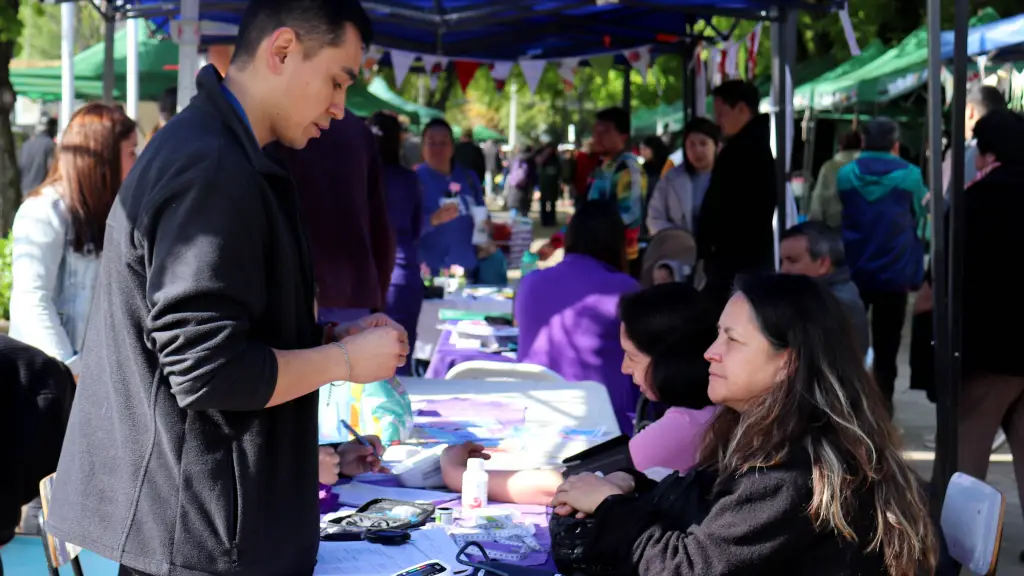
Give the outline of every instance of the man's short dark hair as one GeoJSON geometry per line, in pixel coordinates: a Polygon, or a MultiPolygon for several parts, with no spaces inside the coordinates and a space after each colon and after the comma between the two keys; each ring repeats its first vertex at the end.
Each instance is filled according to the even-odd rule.
{"type": "Polygon", "coordinates": [[[344,24],[351,23],[358,31],[364,45],[370,45],[373,35],[372,27],[369,17],[358,0],[250,0],[241,20],[232,62],[244,65],[254,58],[260,44],[277,29],[284,27],[293,29],[306,50],[305,55],[310,58],[326,46],[339,46],[343,40],[344,24]]]}
{"type": "Polygon", "coordinates": [[[862,147],[862,136],[856,131],[849,131],[842,135],[839,140],[839,149],[845,151],[860,150],[862,147]]]}
{"type": "Polygon", "coordinates": [[[1007,109],[1007,103],[1001,92],[996,87],[985,85],[976,85],[968,91],[966,101],[980,110],[982,115],[992,112],[1007,109]]]}
{"type": "Polygon", "coordinates": [[[781,236],[781,240],[802,237],[806,238],[809,254],[812,260],[818,261],[823,257],[827,256],[835,269],[845,265],[845,251],[841,233],[836,229],[820,221],[808,221],[787,229],[781,236]]]}
{"type": "Polygon", "coordinates": [[[1024,130],[1024,117],[1015,112],[1006,109],[989,112],[980,118],[974,128],[974,134],[977,144],[977,149],[980,154],[992,154],[998,162],[1005,164],[1011,164],[1024,163],[1024,148],[1020,144],[1020,137],[1024,130]]]}
{"type": "Polygon", "coordinates": [[[168,120],[177,114],[177,87],[173,86],[167,88],[161,95],[158,104],[158,109],[161,116],[164,120],[168,120]]]}
{"type": "Polygon", "coordinates": [[[601,122],[606,122],[614,126],[617,132],[627,136],[631,134],[631,121],[629,113],[621,107],[611,107],[598,112],[596,116],[596,121],[601,122]]]}
{"type": "Polygon", "coordinates": [[[729,80],[724,82],[714,89],[712,93],[713,97],[721,100],[731,108],[736,108],[740,103],[745,104],[752,114],[757,114],[759,109],[759,104],[761,99],[760,94],[757,88],[754,84],[740,80],[729,80]]]}
{"type": "Polygon", "coordinates": [[[867,151],[884,152],[890,152],[899,141],[900,135],[899,123],[887,117],[878,117],[868,121],[863,124],[862,132],[863,140],[863,149],[867,151]]]}

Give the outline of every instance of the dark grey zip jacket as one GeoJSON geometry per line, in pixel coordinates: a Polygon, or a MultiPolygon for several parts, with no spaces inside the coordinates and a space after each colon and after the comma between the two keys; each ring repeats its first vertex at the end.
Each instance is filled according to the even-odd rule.
{"type": "Polygon", "coordinates": [[[198,74],[196,99],[155,136],[125,181],[108,220],[99,278],[83,355],[81,376],[58,468],[49,528],[54,535],[142,572],[172,576],[223,574],[280,576],[312,573],[318,546],[317,441],[317,403],[315,393],[265,410],[275,388],[278,368],[272,349],[302,349],[320,344],[313,314],[314,281],[292,182],[286,173],[264,157],[245,119],[222,88],[220,75],[209,65],[198,74]]]}

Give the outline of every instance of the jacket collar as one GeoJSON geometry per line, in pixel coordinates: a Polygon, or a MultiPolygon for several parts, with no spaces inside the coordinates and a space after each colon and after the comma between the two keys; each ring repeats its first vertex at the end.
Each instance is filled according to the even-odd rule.
{"type": "Polygon", "coordinates": [[[242,147],[249,161],[256,169],[262,173],[278,176],[287,177],[287,173],[265,156],[258,143],[247,119],[241,116],[235,106],[224,91],[223,84],[223,78],[213,64],[204,67],[199,73],[196,80],[197,93],[193,102],[209,109],[219,117],[226,128],[237,140],[242,147]]]}

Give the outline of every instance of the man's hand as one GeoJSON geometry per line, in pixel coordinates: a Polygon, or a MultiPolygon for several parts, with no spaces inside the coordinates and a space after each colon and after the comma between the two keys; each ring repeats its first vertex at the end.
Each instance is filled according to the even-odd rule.
{"type": "Polygon", "coordinates": [[[339,445],[336,454],[340,460],[340,474],[347,477],[353,477],[364,473],[386,471],[382,466],[378,454],[383,454],[384,449],[381,441],[377,436],[365,435],[364,439],[372,445],[369,447],[365,446],[355,440],[339,445]]]}
{"type": "Polygon", "coordinates": [[[339,478],[341,460],[338,453],[330,446],[319,446],[319,482],[325,485],[332,486],[338,482],[339,478]]]}
{"type": "Polygon", "coordinates": [[[624,495],[631,493],[635,490],[635,480],[630,474],[623,472],[615,472],[605,476],[605,480],[612,483],[620,489],[624,495]]]}
{"type": "Polygon", "coordinates": [[[341,341],[347,351],[350,369],[347,381],[364,384],[385,380],[394,376],[397,367],[405,365],[409,350],[408,334],[398,325],[384,325],[369,328],[354,335],[345,338],[341,341]]]}
{"type": "Polygon", "coordinates": [[[347,337],[355,335],[371,328],[383,326],[393,326],[405,330],[400,325],[385,314],[381,313],[377,313],[363,317],[355,321],[335,326],[332,342],[340,341],[347,337]]]}
{"type": "Polygon", "coordinates": [[[430,216],[430,222],[432,226],[438,226],[449,222],[459,216],[459,207],[458,203],[452,202],[442,206],[430,216]]]}

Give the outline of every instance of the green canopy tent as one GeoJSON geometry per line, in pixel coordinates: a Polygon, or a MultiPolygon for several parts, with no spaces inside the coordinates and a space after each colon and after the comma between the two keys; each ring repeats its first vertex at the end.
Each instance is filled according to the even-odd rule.
{"type": "Polygon", "coordinates": [[[378,76],[370,81],[366,88],[369,93],[387,103],[398,113],[408,115],[413,122],[417,122],[422,125],[434,118],[444,118],[444,112],[433,108],[408,101],[394,91],[382,77],[378,76]]]}
{"type": "MultiPolygon", "coordinates": [[[[492,140],[502,142],[506,141],[506,138],[498,132],[485,126],[478,126],[473,127],[472,132],[474,141],[481,142],[492,140]]],[[[461,137],[463,131],[461,127],[455,125],[453,128],[454,137],[457,139],[461,137]]]]}
{"type": "MultiPolygon", "coordinates": [[[[138,45],[139,80],[140,100],[155,100],[168,88],[177,83],[178,46],[171,41],[140,32],[138,45]]],[[[15,90],[19,95],[38,100],[61,100],[61,66],[40,68],[11,68],[10,79],[15,90]]],[[[76,96],[84,100],[103,98],[104,43],[100,42],[84,50],[74,57],[75,85],[76,96]]],[[[115,100],[125,99],[127,30],[123,29],[115,33],[114,52],[115,83],[113,93],[115,100]]]]}
{"type": "Polygon", "coordinates": [[[798,85],[793,94],[793,104],[795,110],[803,110],[811,106],[815,88],[822,84],[844,76],[869,65],[887,51],[881,41],[875,38],[867,46],[863,47],[860,54],[849,59],[813,79],[798,85]]]}
{"type": "MultiPolygon", "coordinates": [[[[928,60],[928,37],[927,28],[922,26],[910,34],[899,44],[878,57],[870,63],[844,75],[816,85],[813,91],[812,106],[817,109],[837,109],[856,103],[882,103],[917,89],[927,81],[926,68],[928,60]]],[[[969,25],[973,27],[1000,19],[998,15],[992,8],[986,8],[970,20],[969,25]]]]}
{"type": "MultiPolygon", "coordinates": [[[[139,80],[140,100],[157,100],[166,89],[176,85],[178,72],[178,46],[171,40],[140,32],[138,44],[139,80]]],[[[11,68],[10,78],[16,93],[27,98],[46,101],[59,101],[61,97],[61,68],[57,66],[41,68],[11,68]]],[[[74,57],[75,85],[76,96],[84,101],[103,98],[103,70],[105,46],[102,42],[84,50],[74,57]]],[[[394,106],[370,93],[361,81],[348,88],[346,99],[346,108],[363,118],[379,110],[389,110],[398,113],[410,113],[400,107],[394,106]]],[[[123,28],[114,35],[114,59],[115,81],[113,99],[123,101],[125,97],[126,73],[127,31],[123,28]]]]}

